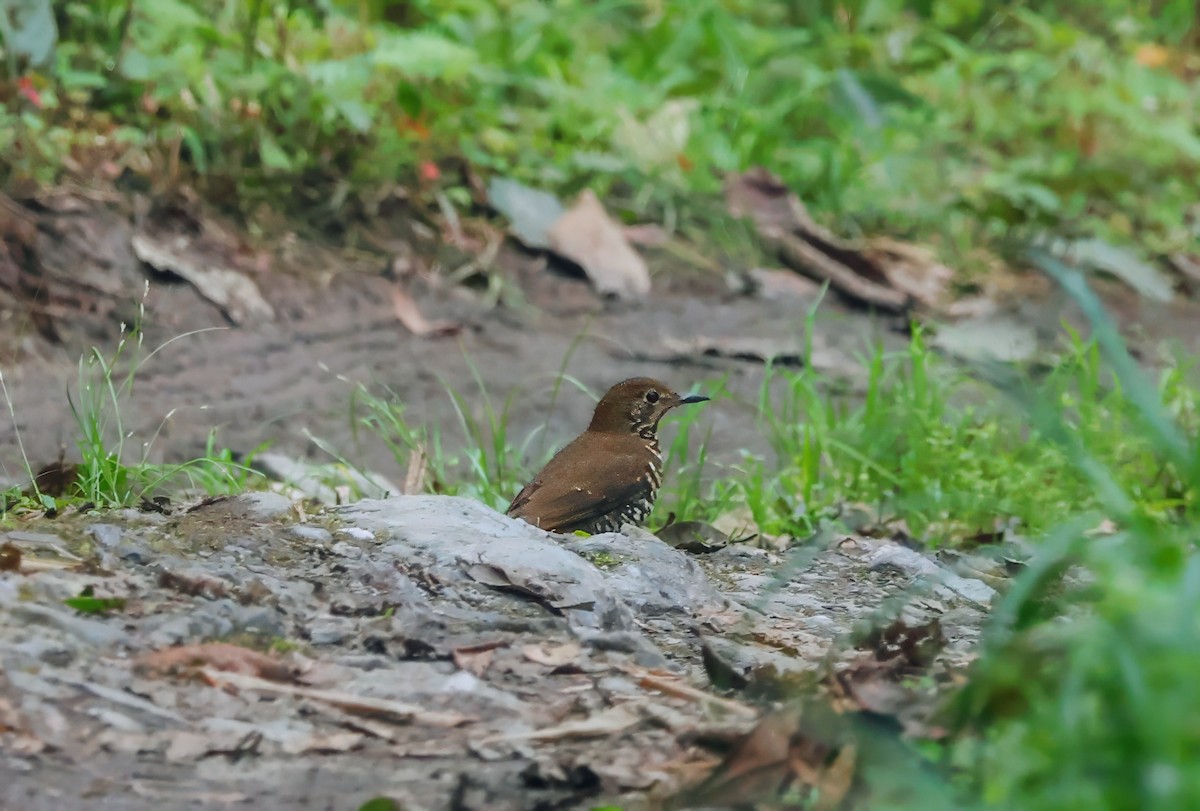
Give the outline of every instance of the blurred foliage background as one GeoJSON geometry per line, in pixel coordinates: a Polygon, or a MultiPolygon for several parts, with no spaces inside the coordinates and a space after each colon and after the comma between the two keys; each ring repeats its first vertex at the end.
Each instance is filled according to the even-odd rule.
{"type": "MultiPolygon", "coordinates": [[[[1156,253],[1178,251],[1199,237],[1195,178],[1200,167],[1196,80],[1199,70],[1197,6],[1189,0],[1027,3],[983,0],[815,0],[791,3],[750,0],[416,0],[396,3],[383,0],[4,0],[19,25],[5,30],[7,73],[0,111],[0,171],[6,181],[130,170],[151,178],[186,176],[213,200],[248,213],[264,202],[330,223],[369,212],[381,189],[429,181],[428,162],[504,174],[565,194],[587,186],[620,201],[629,216],[699,217],[726,173],[761,163],[780,175],[818,214],[844,228],[894,232],[935,241],[951,255],[1022,225],[1139,244],[1156,253]]],[[[465,183],[461,172],[437,173],[447,188],[465,183]]]]}

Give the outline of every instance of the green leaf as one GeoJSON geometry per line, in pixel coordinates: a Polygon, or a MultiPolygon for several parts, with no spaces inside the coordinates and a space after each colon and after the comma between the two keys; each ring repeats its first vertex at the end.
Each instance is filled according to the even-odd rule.
{"type": "Polygon", "coordinates": [[[87,586],[81,592],[79,596],[63,600],[64,604],[77,611],[88,614],[102,614],[123,609],[127,599],[114,597],[104,598],[94,596],[93,586],[87,586]]]}
{"type": "Polygon", "coordinates": [[[407,32],[381,36],[376,48],[370,55],[372,64],[377,68],[389,68],[397,70],[407,76],[449,80],[463,78],[477,61],[475,52],[457,43],[434,34],[422,32],[407,32]]]}
{"type": "Polygon", "coordinates": [[[279,146],[271,136],[264,132],[262,132],[259,139],[260,155],[263,166],[268,169],[283,171],[289,171],[292,167],[292,161],[285,151],[279,146]]]}
{"type": "Polygon", "coordinates": [[[371,799],[359,806],[358,811],[403,811],[402,807],[393,799],[389,797],[380,796],[371,799]]]}
{"type": "Polygon", "coordinates": [[[5,47],[10,49],[17,56],[27,58],[32,65],[41,66],[49,63],[58,39],[58,32],[52,7],[51,0],[0,0],[0,37],[5,47]]]}

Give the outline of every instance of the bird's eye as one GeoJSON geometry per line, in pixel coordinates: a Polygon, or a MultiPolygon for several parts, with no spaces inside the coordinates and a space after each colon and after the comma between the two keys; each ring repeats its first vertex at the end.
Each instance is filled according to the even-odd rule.
{"type": "Polygon", "coordinates": [[[645,395],[645,400],[651,404],[656,403],[659,399],[659,393],[654,390],[649,390],[645,395]]]}

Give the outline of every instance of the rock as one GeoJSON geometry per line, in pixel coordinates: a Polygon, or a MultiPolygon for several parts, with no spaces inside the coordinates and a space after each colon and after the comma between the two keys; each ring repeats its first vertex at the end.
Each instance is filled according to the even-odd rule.
{"type": "Polygon", "coordinates": [[[951,572],[915,550],[896,543],[887,542],[881,545],[868,555],[867,564],[873,570],[889,567],[893,567],[911,576],[927,578],[963,598],[983,607],[989,606],[996,595],[996,590],[976,578],[964,578],[951,572]]]}
{"type": "Polygon", "coordinates": [[[336,542],[330,549],[330,552],[339,556],[354,559],[362,558],[363,552],[361,548],[344,541],[336,542]]]}
{"type": "Polygon", "coordinates": [[[117,545],[122,539],[122,529],[116,525],[108,524],[92,524],[87,526],[86,530],[103,548],[111,548],[117,545]]]}
{"type": "Polygon", "coordinates": [[[714,587],[694,560],[668,545],[647,531],[627,525],[620,533],[607,533],[593,536],[578,543],[572,541],[571,548],[585,558],[595,560],[598,555],[615,560],[614,564],[599,567],[603,577],[637,613],[646,615],[679,614],[702,616],[720,613],[729,607],[729,601],[714,587]]]}
{"type": "Polygon", "coordinates": [[[3,604],[5,611],[16,619],[59,629],[90,645],[101,647],[114,646],[125,638],[125,633],[119,621],[109,623],[82,617],[78,617],[59,609],[33,604],[16,602],[3,604]]]}
{"type": "Polygon", "coordinates": [[[573,627],[600,630],[633,630],[636,626],[633,614],[619,593],[591,563],[556,544],[550,535],[525,523],[500,514],[467,498],[413,495],[378,501],[366,500],[337,509],[343,520],[391,539],[385,550],[413,565],[419,565],[439,579],[466,585],[473,581],[484,587],[521,593],[534,598],[551,610],[561,612],[573,627]]]}
{"type": "Polygon", "coordinates": [[[305,525],[296,525],[288,528],[288,534],[299,540],[306,541],[318,544],[328,544],[332,542],[333,536],[328,530],[320,527],[305,525]]]}
{"type": "Polygon", "coordinates": [[[246,493],[236,497],[235,502],[244,509],[246,516],[252,519],[262,521],[271,521],[287,517],[292,514],[293,501],[285,495],[267,491],[261,492],[246,493]]]}
{"type": "Polygon", "coordinates": [[[373,532],[357,527],[343,527],[335,531],[339,535],[343,535],[358,541],[375,541],[376,539],[373,532]]]}
{"type": "Polygon", "coordinates": [[[308,627],[308,634],[310,642],[315,646],[339,644],[355,633],[356,623],[349,618],[328,616],[318,618],[310,623],[308,627]]]}

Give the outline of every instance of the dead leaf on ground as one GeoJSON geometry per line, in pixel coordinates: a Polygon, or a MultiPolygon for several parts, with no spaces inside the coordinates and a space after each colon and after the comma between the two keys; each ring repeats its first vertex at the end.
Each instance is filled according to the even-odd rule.
{"type": "Polygon", "coordinates": [[[673,800],[671,808],[684,808],[696,805],[713,806],[740,805],[776,799],[789,790],[804,788],[819,792],[814,807],[830,811],[841,803],[853,784],[858,754],[853,744],[838,742],[836,718],[826,710],[816,722],[808,719],[814,709],[791,706],[769,713],[741,739],[704,781],[681,792],[673,800]]]}
{"type": "Polygon", "coordinates": [[[293,675],[290,668],[278,660],[260,652],[228,643],[212,642],[164,649],[144,655],[137,660],[137,667],[150,675],[192,677],[206,671],[222,671],[272,679],[278,681],[292,681],[293,675]]]}
{"type": "Polygon", "coordinates": [[[654,533],[658,538],[674,548],[695,554],[702,554],[716,551],[727,546],[730,540],[728,535],[709,524],[699,521],[684,521],[673,523],[654,533]]]}
{"type": "Polygon", "coordinates": [[[553,668],[557,668],[575,662],[582,652],[582,647],[577,643],[570,642],[562,644],[537,644],[527,645],[522,648],[522,655],[531,662],[553,668]]]}
{"type": "Polygon", "coordinates": [[[753,268],[744,274],[745,290],[763,299],[774,300],[784,298],[812,300],[820,291],[820,286],[812,280],[793,271],[770,268],[753,268]]]}
{"type": "Polygon", "coordinates": [[[42,467],[35,476],[31,488],[26,491],[26,495],[32,495],[36,492],[56,498],[60,498],[68,493],[78,480],[78,465],[65,461],[65,450],[60,455],[58,460],[42,467]]]}
{"type": "Polygon", "coordinates": [[[443,337],[459,334],[463,328],[461,324],[446,320],[430,321],[426,319],[409,293],[402,287],[395,284],[392,288],[392,297],[393,311],[399,321],[409,332],[418,337],[443,337]]]}
{"type": "Polygon", "coordinates": [[[459,669],[467,671],[478,677],[482,677],[490,666],[497,649],[508,646],[509,642],[497,641],[478,645],[455,648],[452,652],[452,658],[455,664],[459,669]]]}
{"type": "Polygon", "coordinates": [[[840,238],[814,220],[796,194],[787,188],[780,179],[760,167],[727,178],[725,194],[728,208],[734,216],[751,219],[760,237],[790,268],[823,281],[827,280],[834,289],[865,304],[893,312],[905,311],[914,301],[926,307],[938,306],[953,273],[932,259],[930,252],[892,240],[881,240],[861,246],[840,238]]]}
{"type": "Polygon", "coordinates": [[[876,263],[892,286],[928,308],[939,308],[943,303],[954,277],[953,270],[940,262],[932,250],[926,247],[904,242],[888,237],[874,237],[867,240],[865,255],[876,263]]]}
{"type": "Polygon", "coordinates": [[[553,194],[532,188],[513,180],[505,178],[494,178],[489,181],[487,191],[489,204],[509,219],[511,232],[527,247],[544,250],[552,248],[549,233],[554,224],[564,215],[566,209],[553,194]]]}
{"type": "Polygon", "coordinates": [[[194,247],[187,236],[178,236],[168,239],[160,239],[145,233],[135,233],[131,241],[135,257],[161,272],[178,276],[190,284],[205,298],[214,304],[236,325],[273,320],[275,316],[273,308],[262,295],[257,285],[246,276],[229,268],[208,264],[194,247]]]}
{"type": "Polygon", "coordinates": [[[0,548],[0,571],[9,571],[16,572],[20,571],[21,566],[22,554],[20,549],[10,542],[6,542],[0,548]]]}
{"type": "MultiPolygon", "coordinates": [[[[802,341],[789,339],[759,338],[751,336],[725,336],[719,337],[697,336],[683,340],[668,336],[663,338],[659,349],[624,351],[616,354],[630,359],[666,363],[702,363],[704,359],[717,358],[790,366],[803,366],[805,359],[805,351],[802,341]]],[[[840,351],[823,347],[814,347],[808,357],[812,368],[825,371],[846,371],[854,368],[854,362],[840,351]]]]}
{"type": "Polygon", "coordinates": [[[556,725],[530,732],[497,736],[478,742],[484,745],[494,743],[521,740],[546,741],[573,740],[608,736],[625,730],[642,721],[641,715],[630,709],[628,705],[622,704],[607,709],[582,719],[566,721],[556,725]]]}
{"type": "Polygon", "coordinates": [[[1015,363],[1031,360],[1037,353],[1038,345],[1036,327],[1009,316],[986,316],[968,319],[949,325],[939,326],[931,341],[932,346],[969,361],[988,360],[1015,363]]]}
{"type": "Polygon", "coordinates": [[[1067,257],[1076,264],[1115,276],[1144,297],[1153,301],[1170,302],[1174,296],[1172,280],[1167,274],[1140,256],[1132,249],[1113,245],[1099,238],[1088,238],[1055,244],[1054,252],[1064,252],[1067,257]]]}
{"type": "Polygon", "coordinates": [[[339,691],[300,687],[283,684],[242,673],[204,668],[203,675],[214,687],[231,687],[238,691],[246,690],[304,698],[336,707],[346,712],[398,723],[413,723],[446,728],[458,726],[470,722],[471,718],[457,713],[430,711],[415,705],[387,699],[357,695],[339,691]]]}
{"type": "Polygon", "coordinates": [[[638,681],[639,686],[668,695],[707,705],[725,712],[732,716],[744,718],[753,718],[758,714],[752,707],[730,699],[719,697],[684,682],[673,674],[658,672],[629,666],[622,669],[625,673],[638,681]]]}
{"type": "Polygon", "coordinates": [[[626,239],[632,244],[644,247],[659,247],[669,242],[670,236],[665,229],[655,223],[625,226],[622,231],[626,239]]]}
{"type": "Polygon", "coordinates": [[[645,262],[627,241],[620,226],[609,217],[600,201],[591,190],[584,190],[572,208],[562,215],[549,230],[548,239],[551,250],[579,265],[599,293],[625,299],[642,298],[651,291],[651,282],[645,262]]]}

